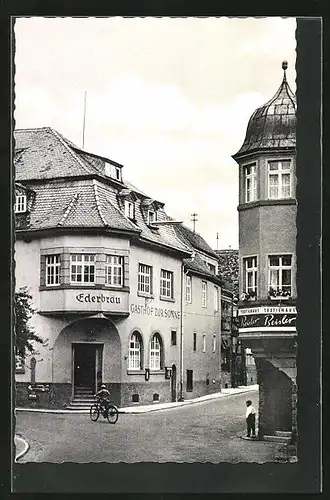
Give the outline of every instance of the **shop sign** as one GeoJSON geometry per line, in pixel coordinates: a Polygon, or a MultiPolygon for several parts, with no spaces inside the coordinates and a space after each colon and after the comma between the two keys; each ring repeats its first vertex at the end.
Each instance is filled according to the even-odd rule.
{"type": "Polygon", "coordinates": [[[168,319],[174,318],[172,319],[180,319],[180,313],[181,312],[170,309],[147,306],[146,306],[135,304],[131,304],[130,309],[132,314],[137,314],[142,315],[151,316],[168,319]]]}
{"type": "Polygon", "coordinates": [[[120,297],[111,295],[111,296],[103,294],[103,293],[98,294],[92,293],[80,293],[76,295],[76,300],[81,303],[99,303],[116,304],[120,304],[121,300],[120,297]]]}
{"type": "Polygon", "coordinates": [[[238,311],[239,331],[243,331],[262,330],[262,331],[275,329],[278,330],[295,330],[296,324],[296,309],[293,305],[292,307],[260,307],[245,309],[241,309],[238,311]]]}

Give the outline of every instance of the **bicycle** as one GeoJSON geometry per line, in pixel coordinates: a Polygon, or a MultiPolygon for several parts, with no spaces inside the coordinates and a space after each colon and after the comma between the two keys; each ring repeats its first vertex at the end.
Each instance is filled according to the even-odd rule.
{"type": "Polygon", "coordinates": [[[105,419],[107,419],[109,423],[114,424],[117,422],[119,414],[118,408],[113,404],[110,403],[106,408],[102,407],[99,403],[95,403],[91,406],[90,411],[90,417],[93,422],[96,422],[101,414],[105,419]]]}

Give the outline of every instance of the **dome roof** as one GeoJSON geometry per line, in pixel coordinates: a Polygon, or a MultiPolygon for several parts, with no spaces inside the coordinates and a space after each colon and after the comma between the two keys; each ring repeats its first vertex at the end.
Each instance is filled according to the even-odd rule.
{"type": "Polygon", "coordinates": [[[295,148],[296,142],[296,99],[287,82],[285,71],[287,67],[286,60],[281,64],[284,71],[283,80],[279,88],[273,97],[266,103],[255,110],[250,119],[247,128],[246,136],[243,144],[240,149],[233,157],[235,159],[246,154],[257,150],[270,149],[295,148]]]}

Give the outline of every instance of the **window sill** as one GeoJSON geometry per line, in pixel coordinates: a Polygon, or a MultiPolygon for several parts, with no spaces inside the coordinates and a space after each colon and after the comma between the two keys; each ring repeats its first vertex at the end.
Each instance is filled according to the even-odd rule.
{"type": "Polygon", "coordinates": [[[40,285],[39,287],[39,291],[59,289],[63,289],[82,290],[89,288],[92,288],[98,290],[102,290],[118,292],[118,291],[123,292],[129,292],[131,288],[127,287],[114,287],[96,283],[90,284],[78,284],[60,283],[62,284],[54,285],[40,285]]]}
{"type": "Polygon", "coordinates": [[[174,303],[175,301],[175,299],[173,298],[162,296],[160,294],[159,299],[159,300],[163,301],[170,302],[174,303]]]}
{"type": "Polygon", "coordinates": [[[145,292],[138,291],[137,294],[137,296],[145,298],[154,299],[154,296],[152,294],[145,292]]]}
{"type": "Polygon", "coordinates": [[[161,369],[162,370],[150,370],[150,375],[165,375],[165,370],[161,369]]]}
{"type": "Polygon", "coordinates": [[[127,372],[128,375],[144,375],[145,373],[145,371],[141,369],[140,370],[138,369],[128,369],[127,372]]]}
{"type": "Polygon", "coordinates": [[[237,210],[239,211],[247,209],[261,206],[282,205],[296,205],[297,203],[296,199],[294,198],[281,198],[277,199],[266,199],[253,201],[249,202],[245,202],[239,205],[238,204],[237,210]]]}
{"type": "Polygon", "coordinates": [[[121,285],[122,286],[110,285],[105,284],[104,287],[106,290],[121,291],[125,290],[129,291],[129,287],[125,287],[121,285]]]}

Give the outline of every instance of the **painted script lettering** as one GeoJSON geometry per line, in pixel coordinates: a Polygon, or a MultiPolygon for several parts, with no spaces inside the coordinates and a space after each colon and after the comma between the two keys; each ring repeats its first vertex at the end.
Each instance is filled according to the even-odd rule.
{"type": "Polygon", "coordinates": [[[88,293],[81,293],[77,295],[76,296],[76,300],[79,302],[84,303],[94,303],[96,302],[101,303],[120,304],[120,297],[110,296],[105,295],[102,293],[98,295],[96,295],[88,293]]]}

